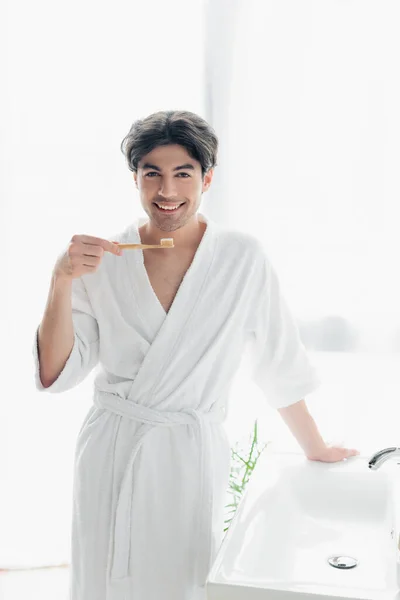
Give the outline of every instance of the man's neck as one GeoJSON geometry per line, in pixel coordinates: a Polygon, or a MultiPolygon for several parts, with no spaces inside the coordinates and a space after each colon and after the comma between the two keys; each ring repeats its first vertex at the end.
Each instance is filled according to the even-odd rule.
{"type": "MultiPolygon", "coordinates": [[[[143,244],[159,244],[161,239],[166,238],[174,238],[174,247],[183,249],[196,248],[200,242],[206,228],[206,223],[198,218],[197,213],[193,218],[193,219],[180,228],[170,231],[166,231],[159,228],[150,220],[139,228],[140,239],[143,244]]],[[[159,250],[163,253],[169,250],[159,250]]]]}

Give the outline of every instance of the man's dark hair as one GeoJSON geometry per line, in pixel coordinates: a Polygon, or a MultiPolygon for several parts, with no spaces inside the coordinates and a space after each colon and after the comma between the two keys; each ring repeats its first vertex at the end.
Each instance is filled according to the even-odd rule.
{"type": "Polygon", "coordinates": [[[161,111],[152,114],[145,118],[135,121],[121,143],[121,150],[125,155],[128,167],[133,172],[137,172],[139,161],[156,147],[172,144],[177,144],[183,146],[191,157],[200,163],[203,177],[208,170],[216,165],[218,146],[218,139],[212,127],[201,117],[194,113],[187,111],[161,111]]]}

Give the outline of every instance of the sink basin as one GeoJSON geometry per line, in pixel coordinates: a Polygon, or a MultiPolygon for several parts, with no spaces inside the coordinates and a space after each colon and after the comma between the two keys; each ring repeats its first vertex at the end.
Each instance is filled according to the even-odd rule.
{"type": "Polygon", "coordinates": [[[368,468],[369,457],[358,456],[339,463],[326,463],[310,461],[301,453],[274,453],[268,447],[259,458],[249,484],[218,552],[207,581],[207,600],[248,600],[257,599],[292,600],[306,594],[318,598],[399,599],[398,582],[400,493],[399,488],[400,466],[388,462],[375,472],[368,468]],[[328,562],[331,557],[338,557],[337,564],[344,566],[347,557],[356,561],[356,566],[349,568],[332,567],[328,562]]]}

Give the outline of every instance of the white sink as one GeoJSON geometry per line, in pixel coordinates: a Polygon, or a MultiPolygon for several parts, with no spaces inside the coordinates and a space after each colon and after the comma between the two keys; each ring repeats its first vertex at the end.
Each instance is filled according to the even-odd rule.
{"type": "Polygon", "coordinates": [[[387,463],[374,472],[368,468],[369,457],[354,457],[339,463],[324,463],[310,461],[301,453],[273,453],[267,448],[261,455],[229,529],[222,543],[207,582],[207,600],[251,600],[255,599],[300,600],[301,595],[312,595],[315,600],[319,598],[400,599],[398,591],[399,529],[399,466],[387,463]],[[357,566],[347,569],[335,568],[327,562],[333,556],[356,558],[357,566]]]}

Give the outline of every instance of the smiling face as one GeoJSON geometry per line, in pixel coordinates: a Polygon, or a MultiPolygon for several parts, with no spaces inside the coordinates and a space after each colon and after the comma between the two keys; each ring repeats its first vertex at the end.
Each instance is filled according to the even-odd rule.
{"type": "Polygon", "coordinates": [[[141,203],[150,220],[158,229],[168,232],[174,231],[182,227],[193,219],[200,205],[203,192],[207,191],[212,181],[213,169],[211,169],[203,176],[200,163],[189,155],[185,148],[179,145],[172,144],[157,147],[143,157],[138,164],[138,170],[134,174],[134,180],[139,191],[141,203]],[[177,210],[169,211],[158,208],[157,204],[171,206],[181,205],[177,210]]]}

